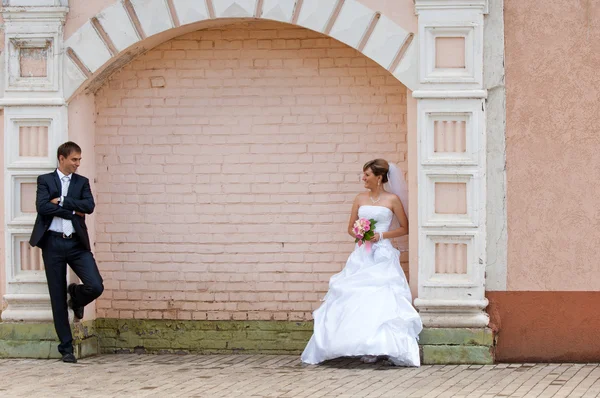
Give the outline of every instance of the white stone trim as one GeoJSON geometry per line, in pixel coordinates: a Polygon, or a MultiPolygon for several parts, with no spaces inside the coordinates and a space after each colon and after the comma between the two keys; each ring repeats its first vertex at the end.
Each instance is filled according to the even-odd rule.
{"type": "Polygon", "coordinates": [[[25,12],[21,6],[11,6],[2,7],[2,12],[5,22],[31,22],[31,24],[6,24],[5,27],[6,32],[36,33],[41,32],[57,32],[65,21],[66,15],[69,11],[68,7],[36,6],[28,7],[25,12]],[[50,22],[51,24],[44,25],[40,22],[50,22]]]}
{"type": "Polygon", "coordinates": [[[417,107],[418,151],[418,191],[419,203],[425,204],[419,209],[418,236],[419,276],[418,297],[415,302],[425,325],[431,327],[486,327],[490,319],[484,310],[487,305],[485,294],[485,271],[487,262],[486,207],[486,170],[485,99],[487,94],[483,87],[483,14],[487,9],[487,0],[416,0],[415,8],[419,18],[419,89],[412,94],[419,99],[417,107]],[[435,180],[462,181],[467,183],[467,215],[435,215],[435,180]],[[460,120],[466,122],[466,153],[437,153],[433,151],[435,119],[451,121],[460,120]],[[461,240],[467,244],[467,273],[459,276],[447,273],[436,274],[435,242],[461,240]],[[465,41],[465,68],[436,68],[436,37],[463,37],[465,41]]]}
{"type": "Polygon", "coordinates": [[[476,171],[471,171],[459,169],[453,170],[447,167],[436,171],[428,170],[425,174],[426,181],[420,181],[421,184],[427,184],[426,189],[429,194],[426,198],[424,202],[419,202],[419,208],[423,227],[441,228],[445,227],[452,228],[477,228],[480,222],[479,215],[479,191],[480,179],[476,171]],[[466,184],[466,214],[437,214],[435,210],[435,203],[436,199],[435,190],[435,183],[462,183],[466,184]]]}
{"type": "Polygon", "coordinates": [[[58,35],[48,36],[43,34],[17,35],[7,35],[6,46],[8,55],[7,60],[7,69],[5,87],[5,91],[59,91],[59,79],[58,74],[60,58],[56,53],[56,46],[58,42],[58,35]],[[20,57],[22,49],[27,49],[30,48],[45,48],[47,52],[46,65],[46,77],[22,77],[20,67],[20,57]]]}
{"type": "Polygon", "coordinates": [[[44,6],[48,7],[59,6],[68,6],[68,0],[4,0],[4,4],[9,6],[18,7],[44,6]]]}
{"type": "Polygon", "coordinates": [[[439,12],[461,10],[473,10],[479,13],[487,14],[488,10],[488,0],[418,0],[415,5],[416,14],[420,14],[423,11],[437,11],[439,12]]]}
{"type": "Polygon", "coordinates": [[[480,143],[480,134],[477,133],[484,122],[479,109],[472,109],[478,105],[472,103],[470,107],[468,106],[461,107],[461,100],[457,99],[451,103],[443,105],[444,106],[435,110],[426,107],[426,102],[420,115],[422,125],[424,129],[421,136],[421,142],[420,155],[422,164],[430,166],[452,166],[456,165],[469,166],[476,166],[481,162],[480,143]],[[437,121],[464,121],[466,124],[466,151],[464,154],[460,153],[444,152],[434,153],[434,142],[435,136],[434,123],[437,121]]]}
{"type": "Polygon", "coordinates": [[[17,186],[21,181],[35,182],[38,175],[52,171],[56,166],[56,147],[67,139],[67,106],[11,106],[4,109],[4,154],[5,158],[4,179],[4,189],[7,199],[4,204],[5,226],[5,253],[4,257],[6,281],[6,294],[4,298],[9,306],[2,313],[2,321],[51,321],[52,317],[44,271],[20,271],[20,249],[19,242],[29,240],[35,218],[34,216],[20,213],[20,191],[17,186]],[[19,125],[48,125],[47,156],[41,157],[19,157],[19,125]]]}
{"type": "MultiPolygon", "coordinates": [[[[419,87],[420,84],[418,80],[419,54],[419,42],[420,38],[415,35],[413,39],[395,70],[393,71],[393,75],[400,81],[408,87],[419,87]]],[[[413,91],[413,98],[420,98],[414,94],[420,91],[413,91]]]]}
{"type": "Polygon", "coordinates": [[[11,97],[9,98],[0,98],[0,107],[13,106],[26,106],[24,105],[33,106],[61,106],[66,104],[64,98],[60,97],[11,97]]]}
{"type": "MultiPolygon", "coordinates": [[[[62,141],[63,136],[62,132],[66,129],[66,107],[11,107],[5,108],[4,125],[5,163],[6,170],[14,170],[37,169],[43,168],[54,169],[56,166],[56,159],[54,151],[62,141]],[[19,127],[24,125],[43,125],[48,127],[48,156],[41,158],[19,158],[19,127]]],[[[11,192],[11,189],[5,192],[11,192]]]]}
{"type": "Polygon", "coordinates": [[[480,284],[480,269],[476,266],[478,253],[475,242],[476,232],[470,232],[448,231],[441,230],[437,231],[433,231],[418,238],[425,240],[424,245],[426,247],[425,254],[423,258],[423,267],[420,267],[419,274],[419,285],[425,289],[431,288],[431,292],[438,293],[444,292],[442,294],[438,294],[440,299],[459,299],[463,298],[467,299],[462,290],[465,289],[477,289],[480,284]],[[467,266],[466,273],[462,274],[437,274],[435,268],[435,243],[458,243],[467,245],[467,266]]]}
{"type": "Polygon", "coordinates": [[[73,50],[81,61],[91,73],[95,72],[103,65],[111,59],[111,54],[104,42],[89,20],[84,25],[71,36],[65,43],[65,47],[73,50]]]}
{"type": "MultiPolygon", "coordinates": [[[[2,321],[52,321],[52,316],[44,271],[22,270],[20,262],[20,243],[29,239],[35,218],[34,214],[25,214],[20,211],[20,185],[23,181],[35,182],[38,175],[52,171],[56,166],[56,147],[67,138],[67,108],[65,104],[63,88],[63,64],[70,65],[70,60],[64,57],[63,26],[68,8],[52,5],[65,5],[65,1],[51,2],[41,0],[36,2],[10,1],[10,5],[45,5],[40,7],[6,7],[1,10],[5,23],[6,43],[8,51],[14,53],[4,60],[5,89],[0,104],[4,109],[4,190],[6,199],[4,203],[5,229],[5,249],[4,258],[6,281],[6,292],[4,299],[8,306],[2,313],[2,321]],[[17,47],[39,47],[51,42],[51,50],[46,54],[47,78],[21,78],[14,60],[18,60],[17,47]],[[47,126],[47,145],[44,149],[35,147],[35,135],[27,141],[38,151],[29,152],[30,156],[19,156],[19,129],[20,125],[27,126],[47,126]]],[[[85,79],[80,79],[75,83],[80,85],[85,79]]],[[[84,27],[80,32],[87,32],[84,27]]]]}
{"type": "Polygon", "coordinates": [[[334,10],[338,0],[304,0],[298,18],[298,25],[305,27],[318,32],[323,32],[334,10]]]}
{"type": "Polygon", "coordinates": [[[434,323],[425,323],[428,327],[433,325],[451,327],[465,326],[465,317],[476,320],[472,327],[486,326],[481,324],[488,314],[461,313],[450,303],[448,308],[442,309],[440,305],[430,306],[430,300],[485,300],[486,231],[484,206],[486,193],[485,186],[485,136],[483,99],[456,99],[450,102],[444,99],[421,99],[418,103],[418,115],[417,120],[420,139],[418,145],[419,160],[418,171],[418,191],[419,201],[422,205],[419,209],[419,285],[418,300],[414,302],[426,319],[436,319],[434,323]],[[469,236],[468,244],[468,276],[458,284],[456,276],[445,274],[436,276],[435,284],[430,282],[435,269],[435,246],[431,242],[437,239],[448,239],[452,236],[469,236]],[[466,156],[452,156],[446,153],[436,154],[432,153],[433,139],[433,122],[437,119],[444,120],[466,119],[466,156]],[[435,215],[435,181],[463,181],[467,183],[467,215],[435,215]],[[445,323],[440,323],[443,317],[445,323]]]}
{"type": "Polygon", "coordinates": [[[330,35],[340,41],[354,48],[358,47],[374,18],[376,13],[371,9],[367,7],[355,0],[346,0],[343,4],[339,14],[331,30],[330,35]]]}
{"type": "Polygon", "coordinates": [[[268,19],[279,21],[282,22],[291,23],[297,1],[298,0],[263,0],[263,6],[261,18],[268,19]]]}
{"type": "Polygon", "coordinates": [[[425,61],[421,70],[421,82],[424,83],[480,83],[475,75],[475,71],[482,70],[481,65],[476,62],[482,63],[481,54],[475,54],[473,42],[475,33],[475,27],[471,26],[449,25],[444,26],[434,25],[425,25],[423,28],[424,40],[421,41],[421,51],[424,56],[425,61]],[[438,68],[435,66],[436,60],[436,39],[441,37],[459,37],[464,38],[465,44],[465,68],[438,68]]]}
{"type": "Polygon", "coordinates": [[[87,77],[71,59],[66,56],[64,60],[63,75],[63,90],[65,98],[70,98],[77,89],[86,81],[87,77]]]}
{"type": "Polygon", "coordinates": [[[31,235],[31,228],[22,228],[20,229],[14,229],[9,236],[10,242],[6,242],[11,245],[6,247],[7,252],[10,252],[10,262],[7,271],[11,271],[7,278],[10,282],[19,283],[25,283],[29,282],[34,283],[46,283],[45,271],[36,270],[24,271],[20,269],[21,261],[21,255],[20,246],[22,242],[27,242],[27,246],[31,235]]]}
{"type": "Polygon", "coordinates": [[[27,8],[28,12],[23,12],[23,7],[3,7],[2,12],[4,19],[5,43],[5,51],[2,55],[4,59],[3,82],[4,97],[2,101],[7,102],[12,100],[17,101],[27,98],[31,101],[45,102],[49,100],[53,101],[62,96],[61,85],[61,73],[63,58],[62,35],[62,28],[68,8],[62,7],[35,7],[27,8]],[[42,45],[44,41],[50,45],[46,60],[47,68],[47,77],[20,77],[19,54],[19,47],[23,46],[28,47],[42,45]]]}
{"type": "Polygon", "coordinates": [[[488,304],[488,299],[479,300],[467,299],[447,299],[443,298],[437,299],[425,300],[418,298],[413,302],[419,309],[423,324],[429,327],[454,327],[459,328],[464,327],[468,328],[479,327],[486,327],[489,322],[489,316],[484,312],[488,304]]]}
{"type": "Polygon", "coordinates": [[[7,221],[7,225],[18,227],[24,226],[27,227],[33,227],[35,220],[35,215],[27,214],[22,213],[20,209],[21,197],[21,192],[20,185],[24,183],[36,183],[37,179],[37,176],[47,171],[44,170],[39,171],[28,171],[12,173],[10,186],[14,195],[8,196],[6,206],[10,213],[7,221]]]}
{"type": "Polygon", "coordinates": [[[173,4],[181,25],[184,25],[210,19],[210,15],[205,0],[173,0],[173,4]]]}
{"type": "Polygon", "coordinates": [[[392,68],[392,63],[397,54],[408,37],[410,33],[382,14],[363,51],[364,55],[372,59],[386,69],[392,68]]]}
{"type": "MultiPolygon", "coordinates": [[[[329,35],[355,48],[359,47],[365,41],[362,53],[387,69],[394,68],[391,72],[411,90],[417,90],[420,85],[418,78],[418,40],[412,40],[404,51],[403,49],[413,34],[404,29],[383,14],[375,23],[375,27],[366,41],[366,34],[378,13],[354,0],[302,0],[263,0],[261,10],[257,10],[259,0],[220,0],[211,2],[216,18],[252,18],[257,12],[260,18],[291,23],[297,13],[296,25],[320,32],[331,27],[329,35]],[[404,53],[396,66],[395,60],[399,58],[401,49],[404,53]]],[[[85,24],[67,41],[66,46],[72,50],[75,59],[71,61],[65,52],[64,83],[65,99],[69,99],[88,83],[99,75],[104,65],[109,64],[111,59],[115,59],[141,39],[121,0],[96,15],[98,22],[119,53],[111,55],[109,46],[89,21],[85,24]],[[79,74],[76,69],[79,62],[92,73],[90,77],[85,69],[79,74]]],[[[173,27],[173,18],[166,0],[130,0],[145,37],[165,31],[173,27]]],[[[172,0],[173,8],[180,23],[184,25],[210,19],[207,0],[172,0]]]]}
{"type": "Polygon", "coordinates": [[[506,91],[504,83],[504,19],[502,2],[495,1],[489,4],[489,12],[485,19],[484,32],[485,37],[484,46],[484,87],[489,91],[486,103],[487,170],[487,249],[486,290],[493,291],[507,291],[507,262],[508,244],[506,174],[506,91]]]}
{"type": "Polygon", "coordinates": [[[421,89],[432,90],[478,90],[483,88],[483,32],[484,20],[481,5],[485,2],[479,1],[470,2],[438,0],[434,1],[422,0],[417,0],[415,5],[419,18],[418,34],[423,38],[420,42],[420,56],[419,79],[421,83],[421,89]],[[436,68],[436,54],[435,37],[465,37],[465,68],[436,68]],[[456,3],[456,8],[451,6],[456,3]]]}
{"type": "MultiPolygon", "coordinates": [[[[51,310],[49,294],[39,293],[27,293],[19,294],[9,293],[4,295],[4,300],[7,302],[8,306],[1,314],[2,321],[7,322],[53,322],[52,310],[51,310]]],[[[46,281],[39,284],[47,291],[46,281]]]]}
{"type": "Polygon", "coordinates": [[[461,98],[484,99],[488,96],[487,90],[477,89],[468,89],[466,90],[419,90],[413,91],[412,96],[418,99],[457,99],[461,98]]]}
{"type": "Polygon", "coordinates": [[[123,51],[140,40],[140,39],[126,10],[122,3],[118,2],[100,12],[97,16],[98,21],[118,51],[123,51]]]}
{"type": "Polygon", "coordinates": [[[244,18],[253,17],[256,7],[257,0],[217,0],[213,1],[213,5],[215,12],[215,16],[218,18],[244,18]]]}
{"type": "Polygon", "coordinates": [[[172,21],[168,5],[165,0],[131,0],[131,1],[143,30],[147,37],[157,34],[170,29],[174,27],[172,21]]]}

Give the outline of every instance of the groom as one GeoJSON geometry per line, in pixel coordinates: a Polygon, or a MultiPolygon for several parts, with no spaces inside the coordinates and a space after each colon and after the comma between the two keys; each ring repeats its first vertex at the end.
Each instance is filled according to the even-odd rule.
{"type": "Polygon", "coordinates": [[[72,335],[69,323],[67,306],[71,307],[76,318],[83,318],[85,306],[100,296],[104,288],[102,279],[91,251],[90,243],[85,222],[85,214],[91,214],[95,206],[88,179],[75,173],[80,165],[81,157],[81,148],[75,143],[69,141],[59,146],[57,151],[58,167],[54,172],[39,176],[37,180],[36,207],[38,213],[29,244],[41,248],[50,297],[55,329],[60,341],[58,348],[64,362],[77,363],[73,350],[72,335]],[[83,283],[66,285],[67,263],[83,283]],[[67,302],[67,290],[70,297],[67,302]]]}

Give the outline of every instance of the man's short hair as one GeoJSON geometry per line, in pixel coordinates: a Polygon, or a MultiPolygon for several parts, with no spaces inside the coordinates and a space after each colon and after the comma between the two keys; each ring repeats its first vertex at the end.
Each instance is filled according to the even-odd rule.
{"type": "Polygon", "coordinates": [[[58,147],[57,154],[57,159],[60,159],[61,154],[65,159],[69,157],[71,153],[75,152],[76,153],[80,153],[82,152],[80,147],[75,142],[69,141],[62,144],[58,147]]]}

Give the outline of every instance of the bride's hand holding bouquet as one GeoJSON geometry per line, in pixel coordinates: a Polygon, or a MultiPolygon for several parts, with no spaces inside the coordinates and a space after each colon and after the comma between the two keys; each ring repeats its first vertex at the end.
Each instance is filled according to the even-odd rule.
{"type": "Polygon", "coordinates": [[[370,252],[372,243],[376,243],[377,239],[375,233],[375,226],[377,221],[373,219],[360,218],[354,223],[353,230],[354,234],[356,238],[355,241],[360,248],[364,243],[367,252],[370,252]]]}

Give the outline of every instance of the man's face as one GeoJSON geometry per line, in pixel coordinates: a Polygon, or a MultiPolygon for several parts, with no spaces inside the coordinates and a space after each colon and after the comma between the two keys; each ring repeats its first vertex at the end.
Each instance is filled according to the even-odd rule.
{"type": "Polygon", "coordinates": [[[66,175],[70,174],[75,173],[80,165],[81,158],[81,153],[75,152],[71,152],[71,154],[66,158],[61,155],[59,158],[59,169],[66,175]]]}

